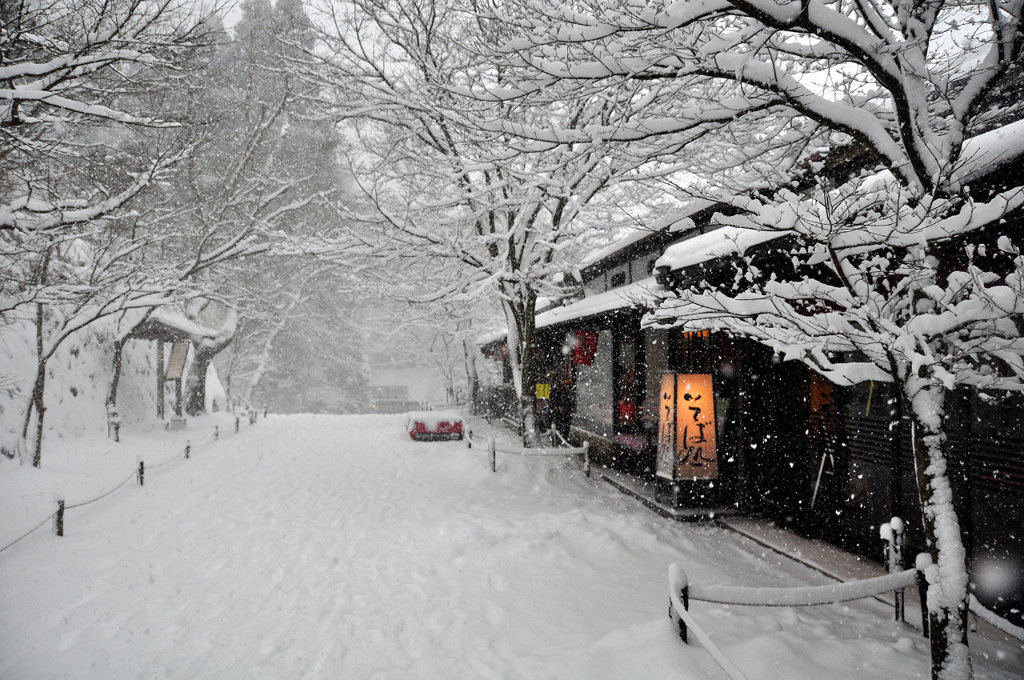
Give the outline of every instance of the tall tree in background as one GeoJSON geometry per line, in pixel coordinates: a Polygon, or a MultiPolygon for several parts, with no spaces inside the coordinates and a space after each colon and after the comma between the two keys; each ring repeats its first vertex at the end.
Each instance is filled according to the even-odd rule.
{"type": "MultiPolygon", "coordinates": [[[[524,438],[529,444],[534,436],[532,387],[537,373],[534,345],[534,320],[537,297],[544,292],[549,276],[563,267],[562,253],[585,230],[578,218],[585,206],[601,191],[629,171],[630,166],[617,163],[599,146],[585,139],[570,145],[519,144],[515,137],[494,128],[493,121],[514,115],[503,103],[465,97],[457,73],[468,72],[493,82],[501,82],[501,68],[478,58],[478,50],[501,39],[501,26],[475,13],[471,3],[458,1],[417,3],[326,0],[318,4],[322,49],[309,54],[308,78],[322,86],[328,113],[348,125],[352,164],[371,212],[365,216],[368,224],[376,224],[379,236],[365,235],[368,244],[451,268],[454,280],[451,287],[423,292],[420,300],[447,298],[468,304],[486,294],[498,298],[507,320],[509,350],[524,438]]],[[[603,97],[567,103],[562,109],[520,115],[516,120],[527,128],[557,119],[567,126],[583,121],[612,126],[629,117],[631,108],[615,98],[603,97]]]]}
{"type": "MultiPolygon", "coordinates": [[[[200,273],[201,287],[234,307],[243,319],[241,327],[250,337],[243,350],[254,353],[244,364],[253,383],[239,391],[237,381],[245,377],[228,371],[226,375],[238,395],[251,395],[268,373],[285,371],[285,366],[269,366],[270,359],[298,361],[297,355],[270,352],[279,333],[305,320],[307,310],[296,302],[308,301],[314,283],[307,275],[312,269],[325,278],[315,283],[328,288],[337,268],[317,266],[316,259],[337,258],[344,248],[337,202],[345,183],[336,158],[337,137],[330,124],[310,119],[306,102],[312,93],[291,73],[290,60],[313,45],[310,26],[299,1],[283,0],[272,5],[268,0],[249,0],[242,4],[242,17],[234,28],[235,39],[221,43],[207,70],[207,82],[192,104],[193,117],[206,120],[204,139],[174,191],[178,201],[191,207],[181,251],[198,259],[200,253],[233,252],[230,263],[200,273]]],[[[194,375],[187,380],[189,413],[201,412],[204,404],[202,376],[194,375]]],[[[231,342],[229,337],[209,350],[219,352],[231,342]]],[[[196,361],[192,369],[202,371],[206,367],[196,361]]],[[[310,328],[319,327],[320,319],[310,322],[310,328]]]]}

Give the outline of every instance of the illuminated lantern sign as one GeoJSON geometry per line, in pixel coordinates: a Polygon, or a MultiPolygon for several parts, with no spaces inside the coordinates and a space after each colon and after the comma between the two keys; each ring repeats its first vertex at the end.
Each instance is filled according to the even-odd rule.
{"type": "Polygon", "coordinates": [[[718,478],[716,428],[712,378],[711,374],[664,374],[662,378],[659,409],[659,433],[656,475],[672,480],[713,479],[718,478]]]}

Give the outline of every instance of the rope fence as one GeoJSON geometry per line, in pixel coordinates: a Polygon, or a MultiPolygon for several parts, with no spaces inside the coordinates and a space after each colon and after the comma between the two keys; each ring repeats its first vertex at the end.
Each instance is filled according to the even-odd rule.
{"type": "Polygon", "coordinates": [[[832,604],[875,597],[888,592],[898,592],[919,583],[922,574],[916,568],[869,579],[827,585],[790,588],[765,588],[691,585],[684,569],[678,563],[671,563],[668,574],[670,603],[669,616],[678,626],[681,639],[688,643],[688,632],[694,636],[732,680],[746,680],[746,676],[726,656],[695,620],[689,610],[690,602],[696,601],[714,604],[771,607],[811,606],[832,604]]]}
{"type": "Polygon", "coordinates": [[[49,515],[37,525],[9,543],[0,548],[0,553],[1,553],[32,534],[46,524],[55,520],[56,515],[49,515]]]}
{"type": "MultiPolygon", "coordinates": [[[[220,439],[219,425],[214,425],[212,433],[195,445],[190,440],[186,440],[184,447],[167,459],[154,465],[147,466],[141,458],[138,462],[138,467],[126,478],[111,488],[94,497],[73,503],[66,503],[62,497],[56,500],[57,507],[54,512],[48,515],[32,528],[11,541],[0,547],[0,554],[36,532],[48,523],[52,522],[55,534],[59,536],[64,536],[64,515],[69,510],[82,508],[104,499],[133,481],[137,482],[139,486],[144,486],[146,470],[152,471],[165,467],[180,459],[189,459],[197,448],[204,447],[220,439]]],[[[248,415],[249,424],[257,423],[257,410],[249,410],[248,415]]],[[[239,432],[239,416],[235,417],[235,433],[239,432]]],[[[267,417],[265,408],[263,416],[267,417]]]]}
{"type": "MultiPolygon", "coordinates": [[[[738,586],[691,584],[685,570],[677,563],[670,564],[668,573],[669,595],[669,616],[678,627],[680,638],[688,643],[688,633],[692,632],[694,636],[732,680],[746,680],[745,676],[726,656],[695,620],[689,610],[691,601],[737,606],[782,607],[826,605],[863,599],[877,598],[885,593],[894,592],[893,606],[896,621],[905,621],[905,589],[917,585],[920,601],[923,636],[928,637],[927,581],[925,573],[931,565],[931,557],[925,553],[918,555],[913,568],[903,569],[903,560],[905,540],[903,520],[894,516],[891,521],[880,526],[880,531],[888,574],[871,578],[825,585],[788,588],[762,588],[738,586]]],[[[1009,622],[1000,620],[1001,625],[995,622],[990,623],[1005,632],[1009,622]]],[[[971,610],[981,608],[972,597],[971,610]]],[[[994,619],[1000,618],[988,611],[994,619]]]]}
{"type": "Polygon", "coordinates": [[[465,437],[468,448],[482,448],[486,447],[492,472],[496,472],[496,453],[526,457],[567,457],[582,456],[583,464],[583,470],[588,478],[591,474],[591,467],[589,442],[584,442],[583,447],[559,447],[555,446],[530,448],[523,447],[519,448],[498,448],[494,437],[489,437],[481,447],[481,440],[474,440],[472,430],[467,430],[465,437]]]}

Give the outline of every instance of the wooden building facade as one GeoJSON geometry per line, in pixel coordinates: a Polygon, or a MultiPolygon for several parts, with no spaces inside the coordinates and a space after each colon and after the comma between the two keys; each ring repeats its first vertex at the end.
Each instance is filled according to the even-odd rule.
{"type": "MultiPolygon", "coordinates": [[[[581,270],[583,296],[537,314],[537,339],[547,372],[538,391],[538,413],[565,411],[569,436],[575,443],[589,441],[595,462],[631,475],[655,491],[658,502],[678,508],[763,515],[804,534],[832,542],[874,559],[879,559],[879,525],[895,515],[905,518],[911,550],[922,551],[921,513],[909,429],[891,384],[870,381],[849,387],[836,386],[798,361],[782,361],[762,344],[707,331],[646,327],[642,319],[661,293],[652,275],[653,263],[669,244],[686,239],[693,241],[692,276],[712,277],[725,252],[710,219],[716,206],[705,205],[685,216],[693,223],[687,231],[655,230],[602,253],[581,270]],[[706,375],[710,386],[694,391],[678,379],[706,375]],[[666,404],[672,403],[676,424],[666,428],[666,404]],[[706,440],[713,430],[715,450],[698,449],[706,440]]],[[[959,390],[951,394],[947,405],[951,474],[976,596],[985,605],[1019,624],[1024,615],[1024,396],[959,390]]],[[[784,241],[759,247],[785,248],[784,241]]]]}

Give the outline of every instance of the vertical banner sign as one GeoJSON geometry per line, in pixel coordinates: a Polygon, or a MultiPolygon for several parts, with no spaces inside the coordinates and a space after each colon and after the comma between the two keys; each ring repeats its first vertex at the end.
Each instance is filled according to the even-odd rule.
{"type": "Polygon", "coordinates": [[[659,403],[659,425],[657,450],[656,473],[659,477],[670,479],[675,479],[676,439],[676,426],[675,422],[676,406],[676,374],[663,374],[661,384],[659,403]]]}
{"type": "Polygon", "coordinates": [[[678,374],[677,379],[677,407],[676,411],[677,455],[676,479],[718,479],[717,458],[717,441],[712,378],[711,374],[678,374]]]}
{"type": "Polygon", "coordinates": [[[169,381],[182,379],[184,375],[184,370],[188,352],[191,345],[191,342],[181,342],[175,341],[172,345],[170,359],[166,369],[165,380],[169,381]]]}
{"type": "Polygon", "coordinates": [[[675,480],[688,479],[714,479],[718,478],[716,424],[714,406],[712,376],[708,374],[664,374],[662,380],[659,409],[659,433],[657,467],[656,473],[662,477],[675,480]]]}

